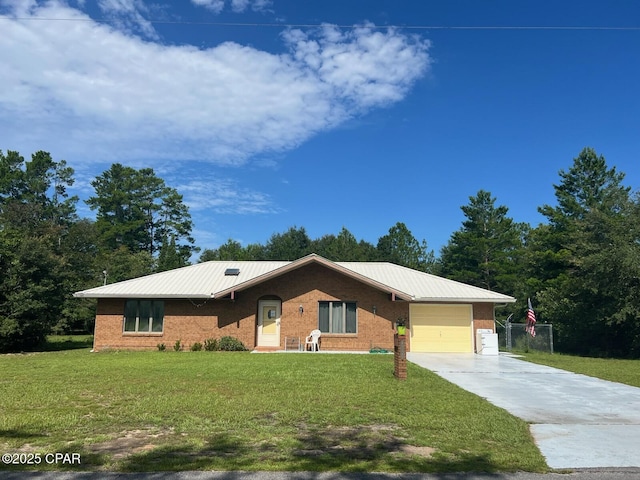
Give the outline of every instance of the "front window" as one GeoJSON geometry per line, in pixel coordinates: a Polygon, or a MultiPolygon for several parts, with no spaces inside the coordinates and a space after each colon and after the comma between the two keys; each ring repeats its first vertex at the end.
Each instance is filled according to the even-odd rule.
{"type": "Polygon", "coordinates": [[[324,333],[357,333],[357,307],[355,302],[325,301],[319,302],[319,329],[324,333]]]}
{"type": "Polygon", "coordinates": [[[164,304],[164,300],[146,300],[128,299],[125,304],[124,327],[124,332],[151,333],[163,333],[164,304]]]}

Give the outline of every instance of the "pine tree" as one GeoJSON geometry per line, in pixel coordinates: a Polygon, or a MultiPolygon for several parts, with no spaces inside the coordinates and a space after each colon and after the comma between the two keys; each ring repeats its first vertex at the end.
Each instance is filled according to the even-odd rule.
{"type": "Polygon", "coordinates": [[[522,255],[523,237],[527,229],[526,225],[517,223],[507,216],[508,210],[506,206],[495,206],[496,199],[487,191],[481,190],[475,196],[469,197],[469,204],[461,207],[466,219],[459,230],[453,233],[448,243],[442,250],[440,260],[440,273],[446,277],[487,289],[509,294],[515,294],[520,259],[522,255]]]}

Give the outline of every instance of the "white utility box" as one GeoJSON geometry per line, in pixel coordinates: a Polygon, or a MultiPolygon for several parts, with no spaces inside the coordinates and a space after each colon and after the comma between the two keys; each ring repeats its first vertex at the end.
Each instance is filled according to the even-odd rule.
{"type": "Polygon", "coordinates": [[[490,329],[478,329],[476,332],[476,348],[477,354],[484,355],[498,355],[498,335],[490,329]]]}

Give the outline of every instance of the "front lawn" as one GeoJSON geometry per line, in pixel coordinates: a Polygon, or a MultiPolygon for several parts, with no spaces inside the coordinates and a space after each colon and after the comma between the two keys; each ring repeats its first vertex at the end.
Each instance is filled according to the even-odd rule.
{"type": "Polygon", "coordinates": [[[45,454],[51,452],[80,453],[82,464],[66,468],[132,471],[173,470],[266,470],[428,472],[473,471],[546,471],[546,464],[532,440],[526,423],[421,368],[408,364],[408,381],[395,380],[392,355],[266,354],[215,352],[126,352],[90,353],[86,350],[69,351],[0,356],[0,451],[45,454]]]}
{"type": "Polygon", "coordinates": [[[640,388],[640,360],[611,359],[573,356],[556,353],[552,354],[536,352],[531,352],[520,354],[528,361],[574,372],[610,381],[622,383],[640,388]]]}

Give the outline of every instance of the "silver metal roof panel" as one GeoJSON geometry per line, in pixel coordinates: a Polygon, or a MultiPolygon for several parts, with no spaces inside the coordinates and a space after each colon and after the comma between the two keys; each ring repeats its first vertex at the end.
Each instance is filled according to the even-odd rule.
{"type": "Polygon", "coordinates": [[[318,263],[350,276],[371,286],[395,295],[400,299],[419,302],[421,301],[511,303],[516,300],[512,297],[386,262],[332,262],[317,255],[313,254],[293,262],[285,261],[211,261],[86,290],[74,293],[74,297],[87,298],[219,298],[230,294],[237,289],[242,290],[310,263],[318,263]],[[239,270],[237,275],[225,275],[230,268],[239,270]]]}

